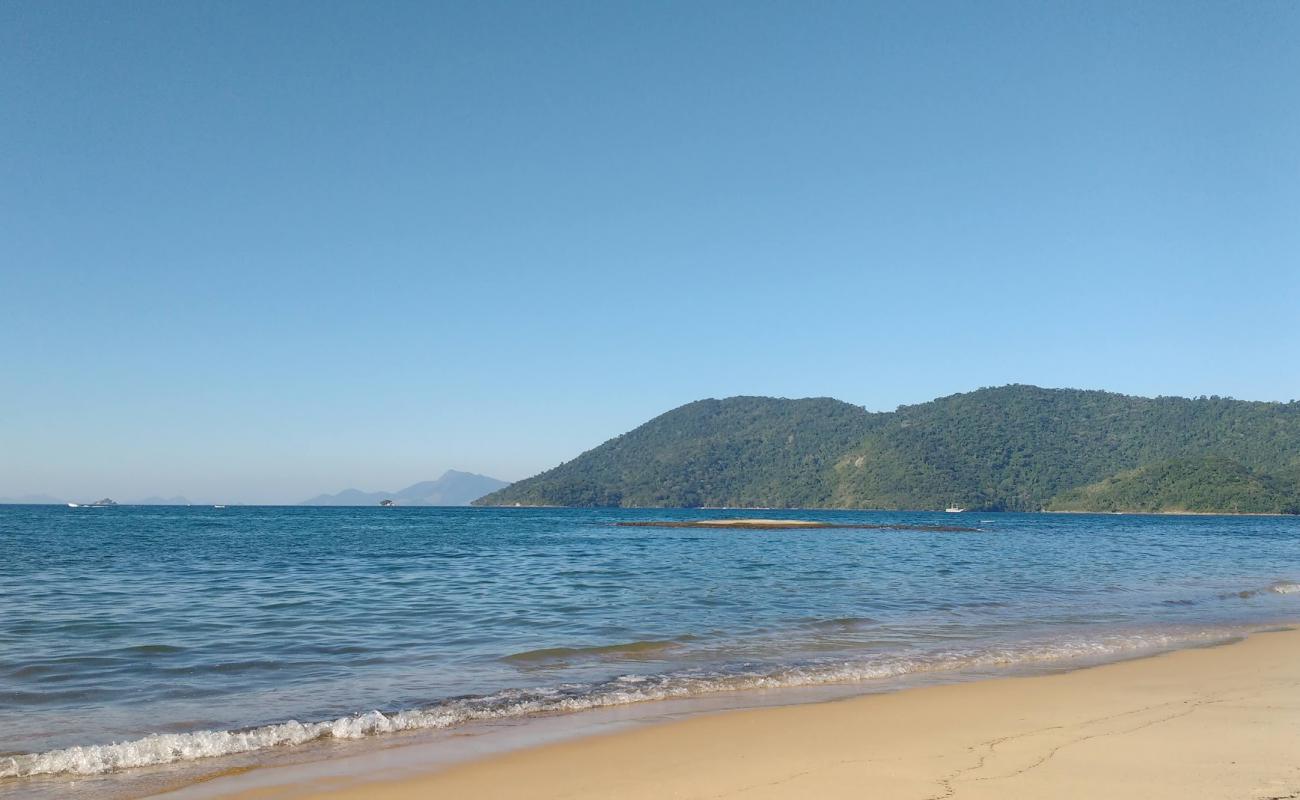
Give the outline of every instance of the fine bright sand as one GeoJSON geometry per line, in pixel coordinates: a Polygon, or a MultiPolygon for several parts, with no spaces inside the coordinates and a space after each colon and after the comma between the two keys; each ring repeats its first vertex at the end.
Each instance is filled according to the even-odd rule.
{"type": "Polygon", "coordinates": [[[993,679],[813,704],[717,713],[506,753],[422,774],[368,774],[241,792],[239,798],[306,797],[334,800],[413,800],[417,798],[563,798],[577,800],[689,798],[826,798],[1006,800],[1010,798],[1086,798],[1158,800],[1300,798],[1300,631],[1259,633],[1242,642],[1046,676],[993,679]]]}

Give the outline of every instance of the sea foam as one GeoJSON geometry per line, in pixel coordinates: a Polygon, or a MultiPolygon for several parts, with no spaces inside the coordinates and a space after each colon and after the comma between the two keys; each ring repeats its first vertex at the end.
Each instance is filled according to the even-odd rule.
{"type": "MultiPolygon", "coordinates": [[[[0,759],[0,779],[44,775],[88,775],[293,746],[324,739],[350,740],[403,731],[442,729],[478,720],[522,717],[533,714],[574,711],[723,692],[865,682],[919,674],[1104,661],[1179,647],[1228,640],[1247,631],[1222,628],[1053,639],[972,650],[941,650],[910,656],[885,656],[862,660],[817,661],[777,668],[740,667],[725,671],[687,671],[654,675],[627,675],[600,683],[506,690],[488,695],[450,700],[424,707],[387,712],[375,710],[317,722],[288,721],[242,730],[152,734],[132,741],[67,748],[0,759]]],[[[1284,592],[1300,591],[1299,584],[1274,584],[1284,592]]]]}
{"type": "Polygon", "coordinates": [[[1231,599],[1235,598],[1246,599],[1267,594],[1279,594],[1284,595],[1300,593],[1300,583],[1282,580],[1263,587],[1231,592],[1220,595],[1220,599],[1231,599]]]}

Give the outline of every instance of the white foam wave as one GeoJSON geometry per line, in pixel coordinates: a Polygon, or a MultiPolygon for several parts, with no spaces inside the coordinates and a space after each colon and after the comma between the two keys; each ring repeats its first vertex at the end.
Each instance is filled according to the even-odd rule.
{"type": "MultiPolygon", "coordinates": [[[[896,656],[857,661],[822,661],[780,668],[738,670],[724,673],[685,672],[651,676],[629,675],[599,684],[575,684],[526,690],[512,689],[485,696],[448,701],[426,708],[387,712],[373,711],[320,722],[289,721],[245,730],[154,734],[129,742],[75,747],[0,759],[0,779],[44,775],[87,775],[292,746],[327,738],[346,740],[402,731],[445,728],[472,721],[549,712],[564,712],[729,691],[851,683],[899,677],[912,674],[1111,659],[1231,638],[1242,631],[1220,629],[1056,639],[968,651],[939,651],[908,657],[896,656]]],[[[1290,584],[1286,592],[1300,591],[1300,585],[1290,584]]]]}
{"type": "Polygon", "coordinates": [[[1282,580],[1265,587],[1227,593],[1220,595],[1221,599],[1247,599],[1265,594],[1293,594],[1300,593],[1300,583],[1282,580]]]}

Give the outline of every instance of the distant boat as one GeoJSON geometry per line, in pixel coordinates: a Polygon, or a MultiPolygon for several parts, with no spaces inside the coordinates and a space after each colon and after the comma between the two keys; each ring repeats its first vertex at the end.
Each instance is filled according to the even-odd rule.
{"type": "Polygon", "coordinates": [[[103,498],[103,499],[90,503],[82,504],[72,503],[68,503],[69,507],[78,508],[76,507],[93,508],[113,507],[119,504],[109,498],[103,498]]]}
{"type": "Polygon", "coordinates": [[[961,513],[965,511],[965,508],[954,505],[946,508],[945,511],[947,513],[961,513]]]}
{"type": "Polygon", "coordinates": [[[223,509],[227,506],[223,505],[214,505],[213,508],[216,509],[223,509]]]}
{"type": "Polygon", "coordinates": [[[379,504],[382,507],[394,507],[395,505],[394,501],[390,499],[382,499],[379,504]]]}

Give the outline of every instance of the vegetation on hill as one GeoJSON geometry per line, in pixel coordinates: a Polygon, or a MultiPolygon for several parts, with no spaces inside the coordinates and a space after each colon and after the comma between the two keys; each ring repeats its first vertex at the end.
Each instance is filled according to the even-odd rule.
{"type": "Polygon", "coordinates": [[[1122,472],[1097,483],[1065,492],[1048,502],[1047,511],[1131,512],[1211,512],[1300,514],[1300,493],[1296,483],[1256,471],[1236,460],[1219,456],[1173,459],[1122,472]]]}
{"type": "Polygon", "coordinates": [[[1280,470],[1300,459],[1300,404],[1257,403],[1220,398],[1142,398],[1098,391],[1056,390],[1027,386],[1007,386],[956,395],[900,409],[838,463],[834,505],[894,508],[937,508],[952,503],[975,509],[1033,511],[1063,491],[1097,482],[1116,473],[1163,460],[1204,455],[1223,455],[1266,471],[1280,470]]]}
{"type": "Polygon", "coordinates": [[[645,507],[748,506],[818,507],[830,504],[830,487],[824,477],[838,457],[863,438],[878,417],[859,407],[828,398],[791,400],[757,397],[737,397],[724,400],[700,400],[670,411],[563,464],[480,499],[476,504],[645,507]]]}
{"type": "Polygon", "coordinates": [[[1162,486],[1148,505],[1125,510],[1235,510],[1245,511],[1265,502],[1265,495],[1247,486],[1268,486],[1281,511],[1290,508],[1283,498],[1300,494],[1300,403],[1259,403],[1220,398],[1142,398],[1097,391],[1057,390],[1015,385],[960,394],[886,413],[873,413],[829,398],[794,400],[750,397],[698,401],[669,412],[562,465],[480,499],[484,505],[828,507],[904,509],[938,509],[953,504],[980,510],[1038,510],[1065,502],[1066,494],[1133,470],[1168,462],[1190,469],[1188,460],[1224,458],[1250,471],[1255,483],[1230,477],[1231,471],[1201,464],[1200,479],[1223,483],[1223,491],[1191,496],[1183,481],[1153,470],[1140,479],[1162,486]]]}

